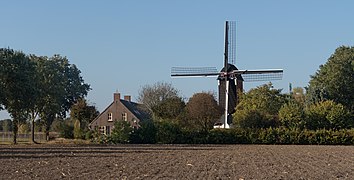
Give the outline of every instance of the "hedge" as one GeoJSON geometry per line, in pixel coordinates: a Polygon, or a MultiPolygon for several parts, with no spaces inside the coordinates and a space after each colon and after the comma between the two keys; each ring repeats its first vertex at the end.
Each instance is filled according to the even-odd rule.
{"type": "MultiPolygon", "coordinates": [[[[129,143],[148,143],[171,144],[292,144],[315,145],[354,145],[354,129],[330,130],[323,129],[317,130],[277,128],[255,129],[236,128],[228,129],[213,129],[207,132],[201,132],[190,130],[181,129],[179,126],[173,125],[166,123],[162,123],[157,125],[153,131],[157,135],[152,135],[147,138],[140,133],[138,137],[133,131],[131,134],[129,143]]],[[[112,136],[107,138],[112,142],[115,142],[112,136]]],[[[104,143],[105,141],[100,141],[104,143]]]]}

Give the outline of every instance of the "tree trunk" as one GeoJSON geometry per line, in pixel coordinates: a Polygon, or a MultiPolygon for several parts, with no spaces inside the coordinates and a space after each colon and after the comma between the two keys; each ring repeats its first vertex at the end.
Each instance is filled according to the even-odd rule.
{"type": "Polygon", "coordinates": [[[53,122],[55,118],[55,115],[51,114],[49,116],[48,114],[45,118],[45,135],[46,141],[49,141],[49,132],[51,125],[53,122]]]}
{"type": "Polygon", "coordinates": [[[47,141],[51,140],[49,138],[49,130],[46,130],[45,135],[46,141],[47,141]]]}
{"type": "Polygon", "coordinates": [[[47,121],[45,124],[46,128],[45,126],[45,137],[46,141],[49,141],[49,134],[50,126],[47,121]]]}
{"type": "Polygon", "coordinates": [[[36,143],[35,138],[35,129],[34,118],[32,118],[31,123],[31,141],[34,143],[36,143]]]}
{"type": "Polygon", "coordinates": [[[17,144],[17,139],[18,125],[18,121],[17,123],[18,119],[16,118],[14,118],[13,121],[13,144],[17,144]]]}

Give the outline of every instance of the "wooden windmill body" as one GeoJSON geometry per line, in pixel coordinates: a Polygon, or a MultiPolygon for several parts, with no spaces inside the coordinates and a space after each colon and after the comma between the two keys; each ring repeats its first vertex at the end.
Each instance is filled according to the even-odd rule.
{"type": "Polygon", "coordinates": [[[235,111],[236,106],[238,101],[238,92],[243,92],[243,82],[255,81],[274,80],[279,80],[282,78],[283,70],[281,69],[269,69],[247,70],[239,70],[234,64],[236,58],[235,47],[236,42],[235,41],[235,30],[236,26],[234,21],[226,21],[225,26],[225,43],[224,62],[224,66],[219,73],[215,67],[172,67],[171,72],[171,77],[203,77],[216,76],[218,81],[219,98],[219,105],[224,108],[224,113],[220,127],[225,128],[230,128],[231,121],[232,117],[231,116],[235,111]]]}

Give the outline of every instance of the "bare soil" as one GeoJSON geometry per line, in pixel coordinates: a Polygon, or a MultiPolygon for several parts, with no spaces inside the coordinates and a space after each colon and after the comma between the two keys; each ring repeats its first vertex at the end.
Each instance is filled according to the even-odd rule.
{"type": "Polygon", "coordinates": [[[0,145],[0,179],[354,179],[354,146],[314,146],[292,145],[123,145],[109,146],[87,145],[60,145],[56,144],[46,145],[0,145]]]}

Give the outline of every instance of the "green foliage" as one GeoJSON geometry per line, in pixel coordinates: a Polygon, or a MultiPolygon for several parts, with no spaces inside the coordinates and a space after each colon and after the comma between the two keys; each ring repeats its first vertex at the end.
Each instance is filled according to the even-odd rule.
{"type": "Polygon", "coordinates": [[[94,135],[94,131],[90,131],[92,130],[88,131],[85,133],[85,140],[89,140],[93,139],[94,135]]]}
{"type": "Polygon", "coordinates": [[[284,127],[276,128],[262,128],[258,129],[244,128],[220,129],[213,129],[209,131],[196,131],[188,129],[183,129],[174,122],[170,121],[163,121],[152,123],[152,122],[142,126],[137,130],[133,130],[128,123],[121,121],[118,123],[119,131],[113,130],[111,137],[100,134],[98,131],[93,132],[93,142],[106,143],[152,143],[175,144],[311,144],[334,145],[354,145],[354,129],[330,130],[323,129],[315,130],[300,129],[296,128],[290,129],[284,127]]]}
{"type": "Polygon", "coordinates": [[[208,131],[213,128],[213,126],[215,123],[221,116],[223,112],[222,108],[218,105],[213,94],[209,93],[195,93],[189,100],[189,101],[186,106],[187,120],[188,120],[187,125],[191,128],[196,130],[197,131],[208,131]]]}
{"type": "Polygon", "coordinates": [[[24,53],[19,51],[15,51],[8,49],[0,48],[0,87],[1,89],[0,102],[10,114],[13,119],[15,128],[13,128],[14,142],[16,145],[17,125],[25,121],[28,115],[26,114],[30,109],[36,102],[38,95],[39,90],[37,88],[35,75],[36,73],[34,65],[24,53]]]}
{"type": "Polygon", "coordinates": [[[65,121],[63,119],[58,118],[54,119],[54,120],[50,129],[51,132],[60,132],[61,128],[60,130],[61,124],[65,121]]]}
{"type": "Polygon", "coordinates": [[[196,131],[192,129],[183,129],[182,127],[180,135],[179,133],[178,136],[178,138],[175,143],[182,144],[207,144],[208,142],[208,132],[204,131],[196,131]]]}
{"type": "MultiPolygon", "coordinates": [[[[49,134],[49,130],[51,125],[54,120],[56,115],[64,117],[69,108],[80,99],[87,95],[87,93],[90,89],[89,85],[84,83],[79,71],[75,65],[70,64],[67,58],[59,55],[55,55],[49,58],[45,57],[39,57],[32,55],[31,60],[35,62],[37,70],[37,74],[39,81],[41,92],[40,101],[37,105],[39,110],[39,114],[41,118],[45,120],[46,130],[46,134],[49,134]]],[[[85,127],[86,124],[80,121],[83,125],[80,127],[85,127]]]]}
{"type": "Polygon", "coordinates": [[[156,141],[157,143],[166,144],[172,144],[178,142],[178,138],[179,140],[181,133],[182,135],[180,126],[176,123],[171,121],[159,121],[161,122],[156,122],[157,131],[156,136],[156,141]]]}
{"type": "Polygon", "coordinates": [[[7,132],[12,131],[12,121],[9,119],[3,119],[5,120],[1,120],[0,123],[0,131],[7,132]]]}
{"type": "Polygon", "coordinates": [[[89,132],[88,125],[93,119],[99,115],[99,113],[96,108],[97,107],[88,105],[86,100],[81,98],[71,107],[70,112],[70,117],[73,119],[75,119],[74,130],[74,137],[77,138],[85,138],[85,134],[89,132]],[[75,124],[80,124],[79,128],[75,126],[75,124]]]}
{"type": "MultiPolygon", "coordinates": [[[[1,48],[0,53],[0,108],[4,107],[14,119],[14,124],[18,124],[29,118],[30,118],[33,125],[38,116],[45,122],[46,134],[49,135],[50,126],[56,116],[64,116],[71,106],[80,98],[84,97],[90,89],[89,85],[84,83],[79,71],[75,65],[71,65],[66,58],[59,55],[55,55],[51,58],[43,57],[38,57],[34,55],[26,55],[21,52],[1,48]]],[[[17,128],[13,128],[15,136],[17,132],[17,128]]],[[[13,138],[15,143],[16,136],[13,138]]]]}
{"type": "Polygon", "coordinates": [[[354,123],[349,111],[342,105],[329,100],[330,101],[323,101],[310,105],[305,111],[307,117],[306,120],[306,127],[309,129],[313,129],[313,130],[326,128],[324,129],[338,129],[349,128],[354,127],[354,123]]]}
{"type": "Polygon", "coordinates": [[[153,114],[156,119],[176,119],[182,112],[185,107],[185,104],[181,97],[171,97],[164,100],[163,100],[157,104],[152,107],[153,114]]]}
{"type": "Polygon", "coordinates": [[[302,129],[304,128],[305,122],[304,107],[298,102],[290,101],[282,106],[279,111],[279,118],[280,124],[284,127],[291,129],[297,128],[302,129]]]}
{"type": "Polygon", "coordinates": [[[252,89],[248,92],[240,96],[240,101],[236,108],[236,111],[234,115],[234,125],[238,127],[247,128],[257,128],[276,127],[278,120],[278,111],[286,101],[286,95],[281,94],[281,90],[277,89],[272,89],[272,84],[265,84],[267,85],[260,86],[254,89],[252,89]]]}
{"type": "Polygon", "coordinates": [[[247,109],[245,110],[241,110],[237,111],[236,116],[234,116],[234,124],[242,128],[260,128],[269,127],[269,120],[265,119],[268,118],[258,110],[251,110],[247,109]]]}
{"type": "Polygon", "coordinates": [[[60,127],[60,137],[64,138],[73,139],[74,137],[73,130],[74,132],[74,127],[72,125],[64,123],[62,123],[60,127]]]}
{"type": "Polygon", "coordinates": [[[200,143],[217,144],[311,144],[334,145],[354,145],[354,129],[346,130],[323,130],[325,129],[315,131],[311,130],[307,130],[280,128],[252,129],[248,128],[234,128],[232,129],[214,129],[210,131],[206,134],[197,133],[193,136],[187,136],[183,134],[179,137],[186,137],[190,138],[186,141],[178,141],[184,143],[191,143],[196,144],[200,143]],[[200,138],[201,136],[202,134],[204,138],[200,138]],[[200,137],[198,138],[193,138],[195,137],[200,137]]]}
{"type": "Polygon", "coordinates": [[[97,129],[96,129],[92,131],[91,130],[91,135],[92,135],[90,139],[92,143],[104,144],[109,142],[106,141],[108,140],[107,136],[103,134],[97,129]]]}
{"type": "Polygon", "coordinates": [[[157,128],[156,127],[153,121],[146,120],[146,121],[141,122],[139,128],[134,130],[134,132],[131,137],[131,141],[132,143],[151,144],[156,143],[157,128]]]}
{"type": "Polygon", "coordinates": [[[114,124],[114,129],[113,129],[111,134],[109,138],[109,142],[112,143],[116,144],[121,143],[128,143],[130,142],[131,136],[134,131],[134,129],[129,122],[125,121],[116,121],[114,124]]]}
{"type": "Polygon", "coordinates": [[[70,119],[63,120],[61,119],[55,119],[54,123],[53,121],[53,126],[51,128],[52,131],[57,132],[59,133],[59,137],[64,138],[73,139],[74,137],[74,122],[70,119]]]}
{"type": "Polygon", "coordinates": [[[239,131],[236,131],[236,129],[214,129],[210,131],[208,135],[208,143],[215,144],[230,144],[241,143],[245,143],[248,141],[244,140],[248,138],[244,135],[246,134],[239,131]]]}
{"type": "Polygon", "coordinates": [[[313,77],[312,75],[307,90],[307,99],[309,103],[313,103],[322,101],[327,100],[332,100],[337,103],[339,103],[347,107],[350,111],[354,112],[354,47],[341,46],[335,50],[335,51],[324,65],[321,65],[319,69],[313,77]]]}

